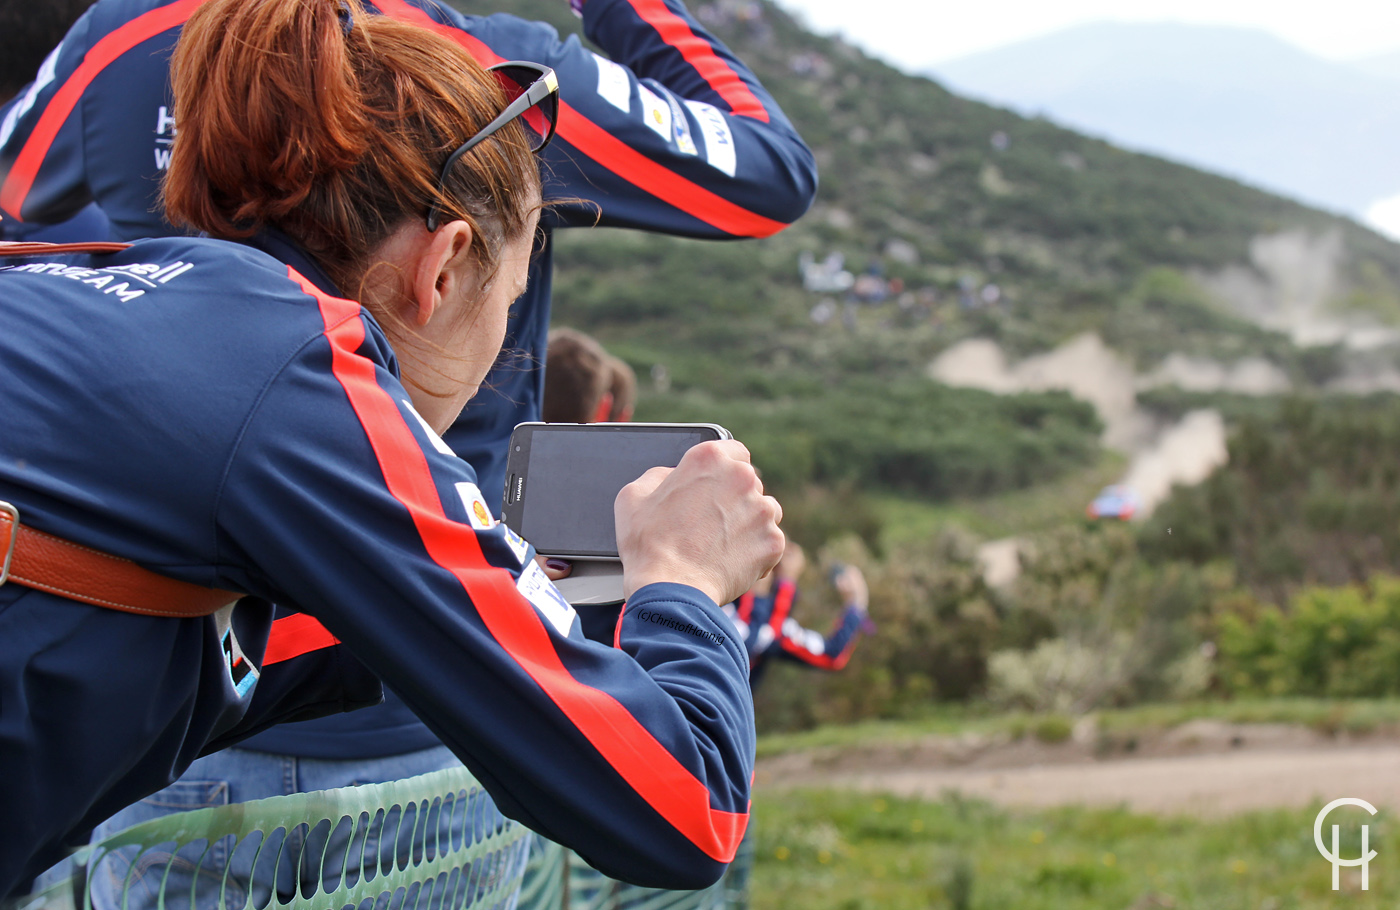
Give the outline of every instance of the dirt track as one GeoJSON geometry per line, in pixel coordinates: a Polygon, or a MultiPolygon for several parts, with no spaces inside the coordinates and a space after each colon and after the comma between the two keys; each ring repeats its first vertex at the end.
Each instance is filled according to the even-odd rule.
{"type": "Polygon", "coordinates": [[[1058,746],[1021,742],[972,743],[930,739],[914,745],[787,755],[761,761],[757,781],[760,786],[804,785],[850,787],[934,798],[949,789],[1008,805],[1045,806],[1068,804],[1126,805],[1140,811],[1216,816],[1271,807],[1299,807],[1348,795],[1400,811],[1400,740],[1385,738],[1354,740],[1332,738],[1299,728],[1201,723],[1185,727],[1137,747],[1130,757],[1095,758],[1104,751],[1102,744],[1068,743],[1058,746]]]}

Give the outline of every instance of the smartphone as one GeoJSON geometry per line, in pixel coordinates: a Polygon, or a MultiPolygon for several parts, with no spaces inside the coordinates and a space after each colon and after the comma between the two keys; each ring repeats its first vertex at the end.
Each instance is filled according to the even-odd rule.
{"type": "Polygon", "coordinates": [[[506,468],[507,478],[502,513],[506,525],[530,542],[541,555],[577,560],[618,560],[613,502],[622,488],[654,466],[675,467],[688,449],[701,442],[733,438],[727,430],[715,424],[664,424],[630,423],[558,424],[532,422],[519,424],[512,434],[506,468]]]}

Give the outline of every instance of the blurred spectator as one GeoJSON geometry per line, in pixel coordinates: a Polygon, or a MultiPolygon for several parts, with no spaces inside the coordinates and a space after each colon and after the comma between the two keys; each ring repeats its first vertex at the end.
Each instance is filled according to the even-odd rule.
{"type": "Polygon", "coordinates": [[[610,356],[592,336],[567,328],[560,328],[549,331],[542,416],[546,422],[589,423],[609,419],[613,401],[610,356]]]}
{"type": "Polygon", "coordinates": [[[828,636],[803,628],[792,616],[797,594],[797,582],[806,566],[805,554],[801,546],[789,539],[783,558],[773,572],[763,578],[736,602],[724,608],[744,641],[750,657],[750,685],[756,687],[769,660],[775,658],[793,660],[818,669],[836,671],[844,668],[855,648],[861,631],[870,628],[868,617],[868,589],[862,573],[856,566],[839,566],[832,572],[832,582],[842,597],[846,609],[828,636]]]}
{"type": "Polygon", "coordinates": [[[619,358],[609,354],[611,405],[607,418],[611,422],[630,422],[635,410],[637,394],[637,382],[635,373],[630,366],[619,358]]]}
{"type": "MultiPolygon", "coordinates": [[[[795,661],[817,669],[839,671],[845,667],[857,643],[861,630],[874,631],[868,616],[868,589],[862,573],[854,566],[837,566],[832,573],[832,582],[841,595],[846,610],[828,637],[804,628],[791,616],[797,595],[797,582],[806,566],[805,552],[796,542],[789,540],[783,558],[773,572],[761,579],[737,601],[723,607],[744,642],[750,658],[750,687],[756,689],[770,660],[776,658],[795,661]]],[[[754,846],[751,826],[723,880],[727,905],[731,907],[747,907],[747,891],[754,855],[754,846]]]]}
{"type": "Polygon", "coordinates": [[[606,352],[598,342],[587,334],[566,328],[558,328],[549,333],[544,398],[542,416],[546,422],[586,423],[630,421],[635,410],[637,383],[635,372],[625,362],[606,352]]]}

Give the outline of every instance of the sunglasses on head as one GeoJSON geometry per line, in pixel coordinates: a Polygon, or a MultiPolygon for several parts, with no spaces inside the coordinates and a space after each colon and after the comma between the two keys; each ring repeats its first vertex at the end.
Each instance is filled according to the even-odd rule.
{"type": "MultiPolygon", "coordinates": [[[[517,118],[521,119],[532,152],[537,153],[547,146],[554,134],[558,116],[558,82],[554,71],[549,67],[525,61],[506,61],[487,68],[506,94],[509,103],[497,117],[457,148],[447,159],[439,175],[437,199],[441,199],[446,191],[447,176],[460,158],[474,147],[517,118]]],[[[438,203],[434,201],[427,214],[427,229],[434,232],[439,225],[441,213],[438,203]]]]}

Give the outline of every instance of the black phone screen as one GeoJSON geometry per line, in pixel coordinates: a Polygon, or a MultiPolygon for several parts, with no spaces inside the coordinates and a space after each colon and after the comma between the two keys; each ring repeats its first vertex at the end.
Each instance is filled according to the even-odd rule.
{"type": "Polygon", "coordinates": [[[720,438],[713,429],[703,427],[631,429],[609,427],[592,431],[577,426],[535,427],[529,441],[529,456],[520,494],[521,520],[518,532],[546,555],[617,556],[614,502],[619,491],[654,466],[675,467],[688,449],[700,442],[720,438]]]}

